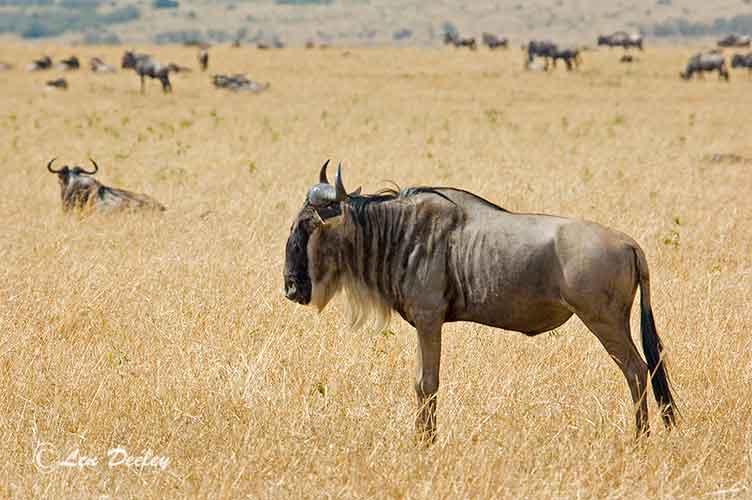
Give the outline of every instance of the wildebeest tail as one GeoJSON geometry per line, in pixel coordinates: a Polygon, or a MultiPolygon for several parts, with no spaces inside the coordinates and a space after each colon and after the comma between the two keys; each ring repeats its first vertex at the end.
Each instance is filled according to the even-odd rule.
{"type": "Polygon", "coordinates": [[[670,382],[665,361],[663,344],[657,333],[650,300],[650,282],[647,261],[643,251],[635,245],[634,250],[638,275],[638,281],[640,288],[641,310],[641,338],[643,350],[651,377],[651,381],[655,398],[661,409],[663,420],[668,429],[676,424],[676,414],[678,413],[675,402],[670,389],[670,382]]]}

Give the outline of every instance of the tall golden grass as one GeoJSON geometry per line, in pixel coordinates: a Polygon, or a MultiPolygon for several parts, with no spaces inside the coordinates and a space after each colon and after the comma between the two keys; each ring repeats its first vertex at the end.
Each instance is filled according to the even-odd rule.
{"type": "MultiPolygon", "coordinates": [[[[271,91],[258,96],[218,92],[200,72],[174,77],[175,94],[166,96],[153,80],[142,97],[135,74],[95,75],[86,70],[69,74],[70,91],[49,93],[42,84],[59,72],[28,74],[18,70],[1,73],[0,148],[3,187],[0,202],[0,497],[92,498],[263,497],[610,497],[645,498],[749,497],[752,484],[752,315],[750,311],[752,235],[752,174],[748,102],[752,82],[737,72],[728,85],[713,77],[686,83],[677,77],[691,49],[647,50],[633,66],[618,64],[619,51],[589,52],[579,72],[524,73],[518,49],[502,53],[405,49],[260,51],[219,47],[212,49],[211,73],[242,72],[271,84],[271,91]],[[415,334],[398,318],[387,331],[348,331],[340,299],[320,315],[287,301],[281,292],[284,246],[290,223],[325,158],[343,159],[346,185],[372,192],[393,181],[401,185],[451,185],[471,190],[511,210],[552,213],[598,221],[635,237],[647,252],[652,278],[653,304],[683,420],[675,433],[663,430],[650,394],[652,435],[635,444],[632,406],[624,378],[591,333],[575,318],[556,331],[533,338],[464,323],[445,325],[438,442],[428,450],[413,445],[415,334]],[[150,194],[169,207],[163,215],[77,216],[62,214],[56,178],[45,171],[47,160],[84,165],[89,154],[99,162],[101,182],[150,194]],[[170,458],[167,468],[107,466],[107,451],[116,447],[170,458]],[[99,460],[96,466],[73,468],[54,466],[75,450],[99,460]],[[40,448],[45,466],[34,464],[40,448]]],[[[21,65],[46,51],[58,59],[73,52],[118,63],[121,49],[17,46],[0,51],[0,58],[21,65]]],[[[150,48],[161,60],[196,65],[193,49],[150,48]]]]}

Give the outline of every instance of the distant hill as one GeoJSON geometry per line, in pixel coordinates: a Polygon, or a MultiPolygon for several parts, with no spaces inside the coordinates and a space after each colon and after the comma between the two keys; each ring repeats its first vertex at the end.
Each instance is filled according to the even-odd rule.
{"type": "Polygon", "coordinates": [[[196,41],[223,43],[238,40],[246,43],[279,41],[288,45],[304,45],[307,41],[337,45],[398,45],[421,46],[438,45],[445,30],[455,30],[462,34],[479,36],[484,31],[510,36],[515,43],[533,37],[547,37],[570,43],[593,43],[596,34],[618,30],[641,31],[655,41],[714,36],[732,32],[752,33],[752,0],[621,0],[604,2],[597,0],[460,0],[215,0],[0,0],[0,34],[31,40],[92,43],[178,43],[196,41]]]}

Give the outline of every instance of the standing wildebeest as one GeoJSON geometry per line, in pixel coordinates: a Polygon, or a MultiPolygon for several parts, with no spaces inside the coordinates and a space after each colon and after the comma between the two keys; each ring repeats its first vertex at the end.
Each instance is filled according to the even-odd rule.
{"type": "Polygon", "coordinates": [[[574,68],[578,68],[582,62],[579,49],[573,48],[567,48],[561,49],[557,47],[554,50],[551,56],[553,62],[553,66],[556,67],[557,59],[561,59],[565,62],[567,70],[570,71],[574,68]]]}
{"type": "Polygon", "coordinates": [[[749,35],[744,35],[730,34],[717,42],[718,47],[749,47],[752,43],[752,39],[749,35]]]}
{"type": "Polygon", "coordinates": [[[69,71],[78,70],[80,67],[80,60],[74,55],[66,59],[61,59],[60,64],[63,70],[69,71]]]}
{"type": "Polygon", "coordinates": [[[527,64],[528,66],[533,63],[536,57],[542,57],[544,60],[544,70],[548,71],[549,64],[549,60],[553,59],[558,49],[556,44],[551,41],[545,40],[540,41],[536,40],[531,40],[527,46],[527,64]]]}
{"type": "Polygon", "coordinates": [[[444,37],[444,43],[447,45],[451,44],[457,47],[466,47],[472,50],[477,50],[477,43],[475,37],[463,38],[458,35],[454,33],[449,32],[445,32],[444,37]]]}
{"type": "Polygon", "coordinates": [[[497,36],[493,34],[484,32],[482,35],[482,41],[489,49],[494,50],[498,48],[508,48],[509,41],[507,37],[497,36]]]}
{"type": "Polygon", "coordinates": [[[679,74],[685,80],[691,79],[692,75],[696,73],[699,78],[703,77],[705,72],[718,71],[719,77],[729,81],[729,75],[724,56],[718,53],[707,53],[703,54],[699,53],[692,56],[688,62],[685,70],[679,74]]]}
{"type": "Polygon", "coordinates": [[[200,67],[202,71],[206,71],[208,68],[209,58],[208,47],[202,46],[199,51],[198,58],[200,67]]]}
{"type": "Polygon", "coordinates": [[[436,429],[436,396],[439,385],[442,325],[447,322],[468,321],[519,332],[532,336],[558,328],[575,313],[592,331],[625,375],[635,407],[638,436],[648,431],[647,385],[649,376],[667,428],[675,423],[675,405],[671,392],[660,339],[657,334],[652,311],[648,265],[642,248],[629,236],[594,223],[546,215],[513,213],[464,190],[441,187],[420,187],[362,196],[358,192],[346,193],[338,166],[335,185],[329,184],[326,174],[327,161],[320,170],[320,182],[309,190],[303,206],[292,225],[287,243],[284,276],[286,298],[322,310],[338,290],[344,290],[349,299],[352,323],[357,327],[373,312],[385,323],[394,310],[418,331],[416,391],[419,409],[415,426],[420,435],[433,440],[436,429]],[[630,312],[638,285],[641,293],[641,316],[642,344],[647,364],[641,359],[630,333],[630,312]]]}
{"type": "Polygon", "coordinates": [[[143,95],[145,88],[145,77],[148,76],[153,79],[156,78],[161,82],[164,93],[172,92],[172,87],[169,78],[169,67],[161,65],[158,61],[146,54],[135,54],[130,51],[126,51],[122,59],[121,67],[125,69],[128,68],[132,69],[139,75],[141,83],[141,92],[143,95]]]}
{"type": "Polygon", "coordinates": [[[629,34],[623,31],[619,31],[609,35],[604,35],[598,36],[597,42],[598,46],[605,45],[611,47],[623,47],[626,51],[631,47],[635,47],[643,51],[643,36],[637,33],[629,34]]]}
{"type": "Polygon", "coordinates": [[[733,55],[731,62],[731,68],[746,68],[749,70],[747,75],[752,76],[752,53],[744,54],[737,54],[739,53],[733,55]]]}
{"type": "Polygon", "coordinates": [[[51,68],[53,63],[51,58],[48,56],[44,56],[41,58],[33,61],[33,62],[26,66],[26,71],[34,71],[47,70],[51,68]]]}
{"type": "Polygon", "coordinates": [[[92,72],[99,73],[113,73],[116,71],[115,68],[103,62],[104,61],[97,57],[93,57],[90,61],[90,68],[92,72]]]}
{"type": "Polygon", "coordinates": [[[95,174],[99,169],[93,159],[89,159],[94,167],[94,171],[87,171],[80,167],[76,166],[72,168],[65,166],[61,169],[55,170],[51,166],[56,159],[52,158],[47,166],[49,172],[57,174],[61,188],[61,195],[63,210],[67,212],[73,209],[84,211],[109,211],[127,209],[147,209],[164,211],[165,207],[149,196],[103,185],[90,176],[95,174]]]}

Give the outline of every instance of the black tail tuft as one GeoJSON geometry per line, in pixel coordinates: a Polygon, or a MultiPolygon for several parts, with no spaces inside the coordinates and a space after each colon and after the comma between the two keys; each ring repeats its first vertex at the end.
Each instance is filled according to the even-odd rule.
{"type": "Polygon", "coordinates": [[[663,346],[661,341],[657,334],[653,314],[649,305],[645,303],[644,292],[641,286],[641,337],[643,349],[651,376],[651,382],[656,400],[661,409],[664,423],[668,429],[676,425],[676,415],[678,411],[670,389],[670,383],[667,371],[662,358],[663,346]]]}

